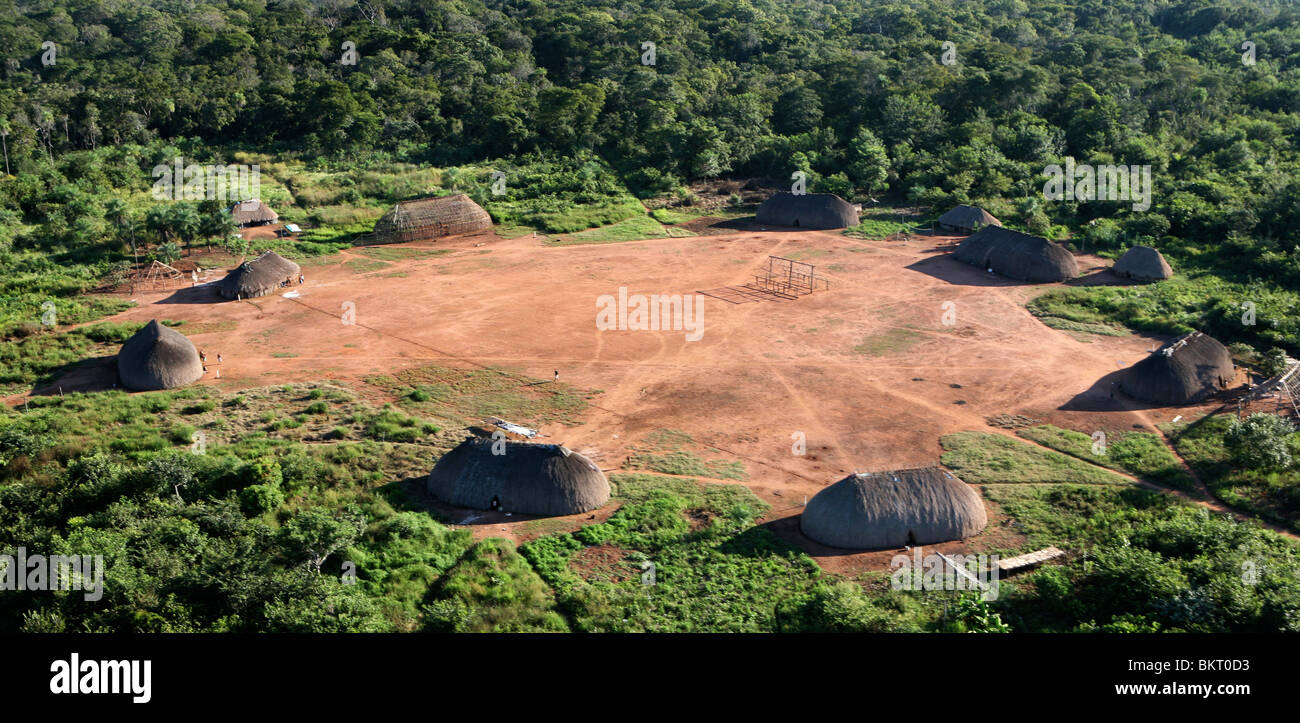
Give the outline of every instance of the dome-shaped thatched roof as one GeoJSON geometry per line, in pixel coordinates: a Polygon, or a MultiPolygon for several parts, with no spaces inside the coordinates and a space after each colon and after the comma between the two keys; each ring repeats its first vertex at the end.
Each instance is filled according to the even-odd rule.
{"type": "Polygon", "coordinates": [[[1139,245],[1131,248],[1120,257],[1114,265],[1113,272],[1121,276],[1137,280],[1148,281],[1156,281],[1172,278],[1172,269],[1160,252],[1153,248],[1139,245]]]}
{"type": "Polygon", "coordinates": [[[192,342],[179,332],[161,325],[157,320],[152,320],[123,344],[117,357],[117,367],[122,384],[129,389],[144,391],[167,389],[185,386],[203,377],[202,365],[197,351],[192,342]]]}
{"type": "Polygon", "coordinates": [[[451,505],[475,509],[491,509],[495,499],[499,508],[511,512],[545,516],[574,515],[606,505],[610,494],[609,483],[599,467],[583,456],[559,445],[526,443],[506,441],[495,442],[505,454],[493,454],[494,440],[471,438],[451,450],[438,461],[428,478],[427,489],[432,496],[451,505]]]}
{"type": "Polygon", "coordinates": [[[827,546],[850,549],[881,549],[962,539],[978,534],[987,525],[987,515],[980,497],[972,488],[940,467],[923,468],[852,475],[822,490],[809,501],[801,517],[801,528],[808,537],[827,546]]]}
{"type": "Polygon", "coordinates": [[[994,272],[1013,279],[1039,283],[1063,281],[1077,276],[1079,272],[1077,262],[1071,253],[1063,247],[1046,239],[997,226],[987,226],[966,238],[953,253],[954,258],[982,269],[990,269],[994,272]]]}
{"type": "Polygon", "coordinates": [[[959,205],[940,216],[937,221],[939,225],[947,228],[969,233],[987,226],[1002,226],[1001,222],[982,208],[968,205],[959,205]]]}
{"type": "Polygon", "coordinates": [[[238,226],[257,225],[277,222],[279,215],[265,203],[257,199],[251,199],[236,203],[229,209],[232,217],[238,226]]]}
{"type": "Polygon", "coordinates": [[[370,239],[370,243],[396,243],[485,230],[492,228],[492,220],[489,214],[464,193],[447,196],[428,198],[398,203],[386,214],[377,221],[370,239]]]}
{"type": "Polygon", "coordinates": [[[1215,390],[1227,388],[1236,376],[1229,352],[1220,342],[1200,332],[1193,332],[1162,347],[1128,369],[1121,380],[1121,390],[1134,398],[1153,403],[1175,405],[1199,402],[1215,390]]]}
{"type": "Polygon", "coordinates": [[[857,225],[860,221],[856,207],[834,194],[825,193],[797,195],[789,192],[778,192],[762,203],[757,212],[756,219],[761,224],[818,230],[844,228],[857,225]]]}
{"type": "Polygon", "coordinates": [[[228,273],[218,284],[219,293],[225,298],[232,299],[241,298],[245,299],[264,295],[274,292],[286,280],[293,281],[300,273],[300,266],[280,256],[272,251],[267,251],[255,259],[247,261],[228,273]]]}

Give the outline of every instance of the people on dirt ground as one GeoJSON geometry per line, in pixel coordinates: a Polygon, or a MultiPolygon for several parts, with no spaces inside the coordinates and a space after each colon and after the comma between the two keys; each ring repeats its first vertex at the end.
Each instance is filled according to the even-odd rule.
{"type": "Polygon", "coordinates": [[[218,352],[217,359],[218,363],[221,363],[222,361],[222,355],[219,353],[218,352]]]}
{"type": "Polygon", "coordinates": [[[559,371],[555,369],[554,376],[554,382],[558,382],[559,375],[559,371]]]}
{"type": "Polygon", "coordinates": [[[299,277],[298,281],[299,285],[301,285],[305,283],[305,276],[304,276],[300,274],[299,277]]]}

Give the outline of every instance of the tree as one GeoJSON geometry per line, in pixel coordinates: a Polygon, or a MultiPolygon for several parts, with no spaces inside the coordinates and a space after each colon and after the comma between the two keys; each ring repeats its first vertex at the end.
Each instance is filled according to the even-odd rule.
{"type": "Polygon", "coordinates": [[[318,508],[299,513],[281,529],[286,546],[300,554],[315,573],[320,574],[323,563],[333,553],[350,545],[360,536],[364,529],[363,521],[358,517],[351,515],[344,515],[337,518],[318,508]]]}
{"type": "Polygon", "coordinates": [[[1235,463],[1242,468],[1273,469],[1284,469],[1291,466],[1293,462],[1287,439],[1296,431],[1291,422],[1280,416],[1264,413],[1254,413],[1244,420],[1234,419],[1224,437],[1225,446],[1231,454],[1235,463]]]}
{"type": "Polygon", "coordinates": [[[850,144],[847,171],[857,187],[868,193],[875,193],[886,188],[890,165],[890,161],[884,145],[876,135],[866,127],[862,125],[855,134],[850,144]]]}

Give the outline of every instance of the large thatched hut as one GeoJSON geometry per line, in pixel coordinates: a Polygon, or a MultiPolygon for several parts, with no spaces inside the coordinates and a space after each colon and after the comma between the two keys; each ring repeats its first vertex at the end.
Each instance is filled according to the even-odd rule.
{"type": "Polygon", "coordinates": [[[117,357],[117,368],[122,385],[133,390],[148,391],[174,388],[188,385],[202,377],[203,369],[199,355],[193,343],[180,333],[162,325],[156,320],[152,320],[124,343],[117,357]]]}
{"type": "Polygon", "coordinates": [[[609,483],[600,468],[585,457],[559,445],[470,438],[451,450],[438,461],[427,480],[427,490],[434,498],[455,506],[476,509],[498,509],[511,512],[545,516],[573,515],[606,505],[610,495],[609,483]]]}
{"type": "Polygon", "coordinates": [[[278,214],[263,201],[256,199],[249,199],[235,204],[230,208],[230,212],[236,224],[240,227],[264,225],[274,223],[278,220],[278,214]]]}
{"type": "Polygon", "coordinates": [[[808,501],[801,517],[801,530],[812,540],[833,547],[851,549],[885,549],[963,539],[979,533],[987,524],[987,514],[979,495],[969,486],[940,467],[922,468],[851,475],[824,489],[808,501]]]}
{"type": "Polygon", "coordinates": [[[955,259],[1010,278],[1038,283],[1063,281],[1077,276],[1079,272],[1077,262],[1072,254],[1062,246],[1046,239],[997,226],[986,226],[965,239],[952,254],[955,259]]]}
{"type": "Polygon", "coordinates": [[[447,196],[420,199],[398,203],[387,213],[378,220],[369,239],[370,244],[394,243],[435,238],[453,234],[471,233],[492,228],[492,220],[489,214],[464,193],[447,196]]]}
{"type": "Polygon", "coordinates": [[[857,208],[835,194],[825,193],[796,194],[782,191],[775,194],[761,204],[756,214],[756,220],[761,224],[817,230],[844,228],[855,226],[860,222],[857,208]]]}
{"type": "Polygon", "coordinates": [[[291,282],[299,276],[301,270],[299,265],[271,251],[267,251],[255,259],[245,262],[227,274],[218,284],[218,291],[225,299],[244,299],[261,296],[274,292],[286,281],[291,282]]]}
{"type": "Polygon", "coordinates": [[[1200,332],[1192,332],[1163,346],[1128,369],[1120,380],[1120,388],[1128,395],[1141,400],[1158,404],[1180,405],[1199,402],[1216,390],[1227,388],[1235,378],[1235,371],[1229,351],[1218,341],[1200,332]]]}
{"type": "Polygon", "coordinates": [[[1113,272],[1120,276],[1141,281],[1157,281],[1172,278],[1172,268],[1158,250],[1150,247],[1138,245],[1131,248],[1122,255],[1113,266],[1113,272]]]}
{"type": "Polygon", "coordinates": [[[936,222],[941,229],[969,234],[987,226],[1002,226],[1001,222],[982,208],[968,205],[958,205],[941,216],[936,222]]]}

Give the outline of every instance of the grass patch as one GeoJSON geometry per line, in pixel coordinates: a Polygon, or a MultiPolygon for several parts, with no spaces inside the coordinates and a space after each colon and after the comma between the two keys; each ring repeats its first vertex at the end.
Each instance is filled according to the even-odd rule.
{"type": "Polygon", "coordinates": [[[1044,449],[997,434],[974,432],[960,432],[942,437],[940,441],[943,451],[940,462],[957,473],[966,483],[1071,483],[1094,484],[1130,484],[1127,480],[1082,460],[1057,452],[1044,449]]]}
{"type": "Polygon", "coordinates": [[[1120,431],[1107,434],[1104,447],[1090,435],[1049,425],[1040,425],[1018,430],[1018,435],[1047,447],[1101,466],[1127,472],[1155,483],[1186,491],[1196,490],[1195,482],[1158,435],[1147,432],[1120,431]],[[1101,453],[1093,454],[1094,444],[1101,453]]]}
{"type": "Polygon", "coordinates": [[[925,335],[913,330],[904,328],[892,328],[882,332],[864,337],[860,343],[853,348],[853,353],[869,356],[882,356],[900,353],[908,349],[924,340],[925,335]]]}
{"type": "Polygon", "coordinates": [[[677,234],[673,234],[656,220],[643,214],[610,225],[571,234],[561,239],[547,240],[547,246],[561,246],[587,244],[615,243],[638,240],[668,237],[674,235],[694,235],[679,229],[677,234]]]}

